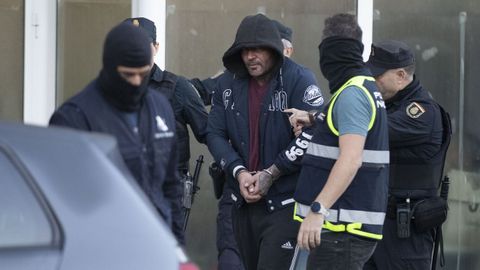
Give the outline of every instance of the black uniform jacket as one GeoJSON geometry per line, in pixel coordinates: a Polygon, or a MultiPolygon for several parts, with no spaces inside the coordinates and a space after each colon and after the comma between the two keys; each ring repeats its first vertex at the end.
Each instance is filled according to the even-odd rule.
{"type": "Polygon", "coordinates": [[[50,124],[69,127],[82,130],[106,133],[114,136],[117,140],[121,154],[129,170],[165,220],[170,225],[179,242],[184,243],[183,218],[180,202],[182,187],[177,173],[176,156],[175,121],[172,110],[166,98],[161,94],[155,91],[147,91],[143,99],[142,105],[138,113],[138,132],[134,130],[129,123],[127,114],[119,110],[106,101],[101,93],[98,81],[94,80],[82,91],[65,102],[51,117],[50,124]]]}

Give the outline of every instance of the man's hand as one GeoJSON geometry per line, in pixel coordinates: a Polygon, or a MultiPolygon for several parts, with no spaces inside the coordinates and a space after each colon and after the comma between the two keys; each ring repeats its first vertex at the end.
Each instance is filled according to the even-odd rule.
{"type": "Polygon", "coordinates": [[[280,171],[275,164],[274,164],[269,167],[270,168],[265,169],[254,175],[256,185],[254,185],[254,189],[253,193],[258,194],[262,196],[265,196],[268,192],[274,181],[280,177],[281,173],[280,171]]]}
{"type": "Polygon", "coordinates": [[[258,194],[261,196],[265,196],[268,192],[269,189],[273,183],[273,176],[263,170],[252,176],[256,179],[256,183],[257,183],[254,187],[253,195],[254,194],[258,194]]]}
{"type": "Polygon", "coordinates": [[[282,112],[291,113],[289,119],[291,126],[295,129],[297,129],[300,125],[300,129],[304,127],[305,126],[311,126],[313,123],[310,122],[310,119],[307,111],[300,110],[293,108],[289,108],[291,109],[286,109],[282,112]]]}
{"type": "Polygon", "coordinates": [[[324,215],[320,214],[309,212],[302,222],[297,238],[297,244],[301,249],[311,250],[320,245],[321,239],[321,233],[324,220],[324,215]]]}
{"type": "Polygon", "coordinates": [[[241,194],[244,198],[247,203],[252,203],[257,201],[261,199],[261,195],[254,193],[257,183],[255,182],[259,179],[256,179],[252,176],[250,172],[243,170],[238,174],[237,179],[239,183],[239,186],[241,194]]]}
{"type": "Polygon", "coordinates": [[[296,137],[300,136],[303,130],[303,126],[299,125],[297,125],[297,126],[293,128],[293,130],[295,137],[296,137]]]}

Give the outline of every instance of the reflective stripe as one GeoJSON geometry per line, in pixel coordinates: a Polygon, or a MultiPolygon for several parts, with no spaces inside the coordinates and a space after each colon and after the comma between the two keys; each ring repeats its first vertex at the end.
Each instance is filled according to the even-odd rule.
{"type": "Polygon", "coordinates": [[[378,240],[380,240],[384,237],[383,236],[382,234],[378,234],[367,232],[361,230],[362,224],[360,223],[351,223],[353,224],[348,224],[346,230],[347,232],[352,234],[361,236],[378,240]]]}
{"type": "Polygon", "coordinates": [[[348,81],[342,86],[337,90],[331,98],[330,104],[327,113],[327,124],[331,132],[337,136],[339,136],[339,132],[335,127],[333,123],[333,107],[336,100],[340,93],[349,86],[353,85],[359,88],[365,92],[367,96],[372,107],[372,115],[369,123],[368,130],[372,129],[376,116],[376,107],[375,102],[372,96],[368,90],[363,86],[365,80],[371,81],[375,81],[374,77],[364,76],[355,76],[348,81]]]}
{"type": "MultiPolygon", "coordinates": [[[[331,222],[337,222],[338,211],[336,210],[329,209],[330,215],[326,218],[322,227],[329,230],[333,232],[347,232],[351,234],[373,239],[380,240],[383,238],[383,234],[377,234],[361,230],[363,224],[382,226],[385,217],[385,213],[342,209],[340,211],[340,221],[345,222],[349,222],[349,224],[334,224],[331,222]],[[342,219],[350,219],[353,217],[360,219],[355,222],[351,222],[342,219]],[[363,219],[366,222],[358,222],[363,219]]],[[[296,203],[294,210],[294,214],[293,219],[303,223],[303,218],[307,215],[310,210],[310,207],[304,204],[296,203]]]]}
{"type": "Polygon", "coordinates": [[[303,219],[304,215],[300,216],[301,215],[297,214],[298,203],[295,203],[293,215],[293,219],[300,222],[303,222],[303,219]]]}
{"type": "Polygon", "coordinates": [[[362,224],[360,223],[353,223],[345,225],[346,224],[333,224],[327,221],[326,221],[322,227],[331,231],[336,232],[348,232],[348,233],[368,238],[377,239],[375,240],[380,240],[384,237],[383,236],[382,234],[377,234],[364,231],[361,230],[362,224]]]}
{"type": "MultiPolygon", "coordinates": [[[[310,211],[310,206],[302,204],[297,202],[295,206],[295,212],[296,216],[299,216],[302,220],[303,221],[303,217],[305,217],[310,211]]],[[[328,210],[330,214],[324,219],[333,222],[337,222],[338,220],[338,210],[332,209],[328,209],[328,210]]]]}
{"type": "Polygon", "coordinates": [[[323,226],[323,228],[327,229],[334,232],[342,232],[346,231],[346,229],[345,224],[333,224],[327,221],[326,221],[323,226]]]}
{"type": "Polygon", "coordinates": [[[237,198],[232,192],[231,196],[232,200],[236,202],[237,200],[237,198]]]}
{"type": "MultiPolygon", "coordinates": [[[[332,222],[336,222],[357,223],[372,225],[383,225],[385,217],[385,213],[380,212],[353,210],[342,209],[338,210],[334,209],[329,209],[330,214],[325,220],[332,222]]],[[[295,210],[296,215],[301,217],[305,217],[310,211],[310,206],[299,203],[296,203],[295,210]]]]}
{"type": "MultiPolygon", "coordinates": [[[[307,149],[307,154],[320,157],[332,159],[337,160],[339,156],[340,151],[338,147],[329,146],[313,143],[311,141],[307,149]]],[[[362,155],[362,163],[386,164],[390,163],[389,162],[389,151],[375,150],[363,150],[362,155]]]]}
{"type": "Polygon", "coordinates": [[[281,202],[282,206],[293,203],[295,202],[293,198],[291,198],[286,200],[285,200],[281,202]]]}
{"type": "Polygon", "coordinates": [[[372,225],[383,225],[385,217],[385,213],[379,212],[364,211],[354,210],[349,210],[341,209],[339,219],[341,221],[351,223],[355,223],[353,222],[372,225]]]}

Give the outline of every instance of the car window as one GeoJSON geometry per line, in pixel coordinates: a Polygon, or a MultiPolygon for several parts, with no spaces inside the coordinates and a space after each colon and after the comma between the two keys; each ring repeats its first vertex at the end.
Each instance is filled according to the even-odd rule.
{"type": "Polygon", "coordinates": [[[4,152],[0,151],[0,248],[4,248],[48,245],[52,243],[53,235],[53,231],[46,215],[31,189],[22,175],[7,156],[4,152]]]}

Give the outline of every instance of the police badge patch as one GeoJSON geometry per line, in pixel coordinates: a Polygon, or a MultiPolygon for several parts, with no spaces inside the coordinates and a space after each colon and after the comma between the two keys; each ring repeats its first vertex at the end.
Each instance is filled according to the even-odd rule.
{"type": "Polygon", "coordinates": [[[319,88],[315,85],[311,85],[306,88],[303,99],[303,102],[308,104],[312,106],[320,106],[324,103],[324,99],[319,88]]]}
{"type": "Polygon", "coordinates": [[[425,110],[422,106],[415,102],[413,102],[407,106],[406,111],[407,115],[412,118],[417,118],[421,116],[425,111],[425,110]]]}

